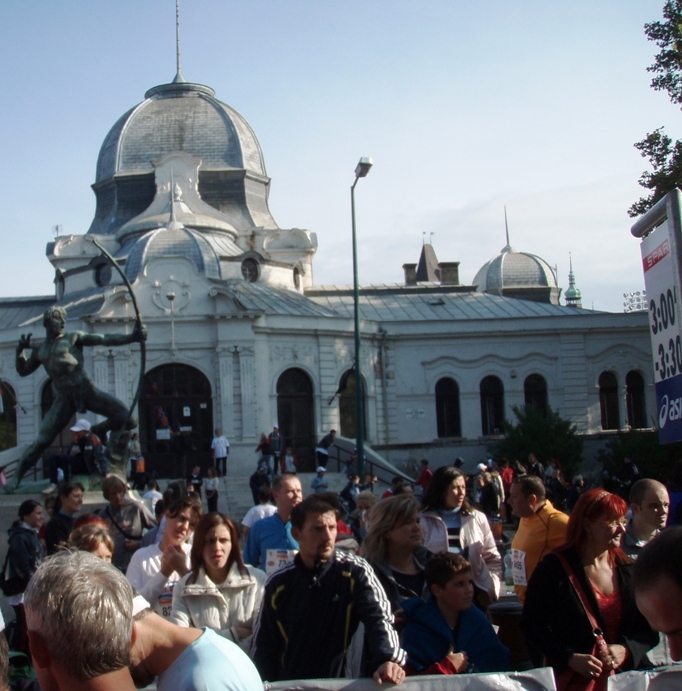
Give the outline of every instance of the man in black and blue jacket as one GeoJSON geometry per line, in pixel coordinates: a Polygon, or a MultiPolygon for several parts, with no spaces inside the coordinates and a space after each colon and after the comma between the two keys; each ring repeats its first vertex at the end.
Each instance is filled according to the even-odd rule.
{"type": "Polygon", "coordinates": [[[393,626],[390,606],[383,589],[372,569],[363,558],[335,551],[337,517],[334,508],[321,498],[313,495],[294,508],[291,515],[292,534],[298,541],[300,551],[293,562],[271,576],[266,584],[262,607],[254,634],[253,659],[263,679],[270,681],[372,675],[377,682],[401,683],[405,676],[402,666],[406,659],[393,626]],[[351,664],[354,634],[363,622],[366,659],[362,669],[351,664]]]}

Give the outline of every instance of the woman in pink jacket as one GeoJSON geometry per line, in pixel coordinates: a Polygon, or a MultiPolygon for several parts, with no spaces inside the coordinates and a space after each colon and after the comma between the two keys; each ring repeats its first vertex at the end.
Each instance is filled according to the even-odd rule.
{"type": "Polygon", "coordinates": [[[423,546],[433,553],[446,550],[452,553],[461,553],[471,563],[475,592],[475,602],[480,608],[485,610],[489,604],[498,599],[502,569],[501,559],[486,517],[483,513],[471,507],[466,497],[466,485],[465,478],[456,468],[444,465],[436,470],[428,488],[423,497],[420,518],[423,546]]]}

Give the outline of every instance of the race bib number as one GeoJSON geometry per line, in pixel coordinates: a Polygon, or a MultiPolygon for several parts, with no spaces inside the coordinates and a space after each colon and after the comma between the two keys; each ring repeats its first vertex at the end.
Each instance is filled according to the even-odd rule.
{"type": "Polygon", "coordinates": [[[512,549],[512,565],[514,585],[521,586],[527,586],[527,582],[526,567],[525,563],[526,559],[526,552],[516,549],[512,549]]]}
{"type": "Polygon", "coordinates": [[[297,554],[297,550],[268,549],[266,553],[266,574],[270,575],[276,572],[293,561],[296,554],[297,554]]]}
{"type": "Polygon", "coordinates": [[[164,617],[166,619],[170,619],[172,612],[172,586],[169,590],[167,585],[165,590],[159,595],[158,600],[158,606],[157,613],[164,617]]]}

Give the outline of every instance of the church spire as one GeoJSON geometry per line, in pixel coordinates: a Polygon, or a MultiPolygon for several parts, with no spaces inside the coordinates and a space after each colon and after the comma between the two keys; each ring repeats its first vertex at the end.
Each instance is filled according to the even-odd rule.
{"type": "Polygon", "coordinates": [[[507,247],[511,247],[510,243],[509,234],[507,215],[506,206],[505,204],[504,209],[505,224],[506,240],[506,245],[507,247]]]}
{"type": "Polygon", "coordinates": [[[573,270],[571,253],[569,253],[569,273],[568,278],[569,282],[569,286],[565,294],[565,301],[567,306],[582,308],[581,297],[581,293],[575,284],[575,276],[573,270]]]}
{"type": "Polygon", "coordinates": [[[180,42],[180,23],[179,0],[176,0],[176,74],[172,83],[187,83],[183,75],[182,76],[181,65],[180,42]]]}

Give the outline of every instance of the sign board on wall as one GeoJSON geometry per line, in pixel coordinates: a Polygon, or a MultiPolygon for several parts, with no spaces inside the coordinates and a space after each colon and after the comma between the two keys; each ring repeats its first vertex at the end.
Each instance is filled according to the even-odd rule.
{"type": "Polygon", "coordinates": [[[682,440],[682,323],[680,299],[680,194],[676,189],[658,203],[633,226],[632,233],[642,239],[641,250],[647,299],[657,405],[659,436],[660,444],[666,444],[682,440]]]}

